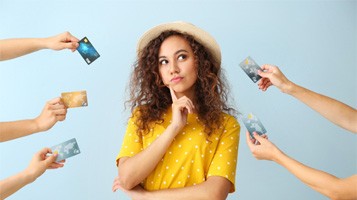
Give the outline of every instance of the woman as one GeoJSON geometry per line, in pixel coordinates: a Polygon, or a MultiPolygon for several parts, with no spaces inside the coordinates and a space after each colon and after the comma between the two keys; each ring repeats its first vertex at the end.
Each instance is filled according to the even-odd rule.
{"type": "Polygon", "coordinates": [[[227,105],[227,88],[221,70],[221,56],[220,49],[213,37],[203,30],[191,24],[183,22],[173,22],[154,27],[145,33],[139,41],[138,46],[138,58],[134,68],[131,84],[131,100],[132,116],[129,121],[121,150],[117,158],[119,176],[114,180],[113,191],[121,189],[134,199],[146,199],[151,197],[155,199],[225,199],[229,192],[234,192],[235,174],[237,160],[240,126],[234,117],[229,114],[235,114],[235,110],[227,105]]]}

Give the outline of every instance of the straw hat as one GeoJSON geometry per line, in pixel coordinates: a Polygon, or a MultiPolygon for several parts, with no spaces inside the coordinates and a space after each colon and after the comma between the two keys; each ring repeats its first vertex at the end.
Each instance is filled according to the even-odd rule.
{"type": "Polygon", "coordinates": [[[137,47],[137,51],[138,53],[142,51],[149,43],[149,42],[157,37],[163,32],[169,30],[173,30],[182,33],[186,33],[194,37],[194,39],[204,46],[208,49],[215,59],[217,61],[221,64],[221,53],[220,48],[218,44],[214,38],[207,32],[190,23],[185,22],[181,21],[175,21],[177,22],[173,22],[162,24],[161,24],[152,28],[145,32],[139,40],[137,47]]]}

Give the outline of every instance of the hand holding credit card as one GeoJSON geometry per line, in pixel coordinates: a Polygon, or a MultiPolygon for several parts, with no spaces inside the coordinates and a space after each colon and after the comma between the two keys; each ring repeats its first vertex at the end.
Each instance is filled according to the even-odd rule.
{"type": "Polygon", "coordinates": [[[260,120],[254,115],[251,113],[246,117],[242,117],[242,120],[245,126],[250,134],[251,137],[254,138],[253,136],[253,132],[255,132],[260,135],[265,134],[267,132],[260,120]]]}
{"type": "Polygon", "coordinates": [[[94,47],[88,39],[89,38],[85,37],[79,41],[79,45],[77,48],[77,50],[89,66],[89,64],[90,64],[98,58],[101,56],[99,54],[94,47]]]}
{"type": "Polygon", "coordinates": [[[52,147],[51,146],[52,153],[57,153],[58,155],[56,159],[56,163],[57,162],[64,160],[68,158],[76,155],[80,153],[80,151],[79,147],[75,138],[72,139],[59,144],[52,147]]]}
{"type": "Polygon", "coordinates": [[[88,106],[87,95],[86,91],[78,91],[74,92],[65,92],[61,94],[61,98],[64,104],[67,108],[81,107],[88,106]]]}
{"type": "Polygon", "coordinates": [[[258,70],[262,70],[258,64],[249,56],[245,59],[239,64],[240,66],[243,70],[251,79],[254,83],[255,83],[261,79],[262,77],[258,75],[258,70]]]}

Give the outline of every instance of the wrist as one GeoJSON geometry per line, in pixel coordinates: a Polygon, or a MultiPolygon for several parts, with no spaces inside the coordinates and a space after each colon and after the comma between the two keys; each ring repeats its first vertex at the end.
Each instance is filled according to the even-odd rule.
{"type": "Polygon", "coordinates": [[[41,132],[44,131],[41,127],[38,117],[36,118],[31,120],[31,129],[33,133],[41,132]]]}
{"type": "Polygon", "coordinates": [[[27,184],[34,182],[37,178],[37,177],[34,172],[33,172],[27,168],[28,169],[26,169],[20,173],[20,175],[24,183],[27,184]]]}
{"type": "Polygon", "coordinates": [[[273,154],[273,156],[272,161],[277,162],[275,163],[281,164],[281,160],[284,156],[285,155],[281,150],[277,149],[276,150],[273,154]]]}
{"type": "Polygon", "coordinates": [[[170,124],[167,128],[167,129],[169,132],[170,133],[175,136],[177,135],[182,128],[181,129],[178,125],[172,124],[170,124]]]}
{"type": "Polygon", "coordinates": [[[289,81],[282,87],[281,91],[284,93],[288,94],[292,94],[294,92],[297,85],[290,81],[289,81]]]}
{"type": "Polygon", "coordinates": [[[50,41],[49,43],[50,38],[39,38],[38,41],[39,39],[38,44],[40,45],[40,49],[50,49],[50,45],[49,47],[50,41]]]}

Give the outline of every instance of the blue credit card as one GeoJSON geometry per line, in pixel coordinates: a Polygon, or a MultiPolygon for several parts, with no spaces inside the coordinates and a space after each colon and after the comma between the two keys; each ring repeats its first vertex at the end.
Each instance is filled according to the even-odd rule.
{"type": "Polygon", "coordinates": [[[61,161],[68,158],[76,155],[80,153],[80,150],[77,142],[75,138],[69,140],[59,144],[52,147],[51,146],[52,153],[57,153],[58,155],[56,161],[56,162],[61,161]]]}
{"type": "Polygon", "coordinates": [[[260,135],[265,134],[267,132],[260,120],[254,115],[251,113],[246,117],[242,117],[242,120],[244,124],[253,139],[253,132],[255,132],[260,135]]]}
{"type": "Polygon", "coordinates": [[[77,48],[77,50],[89,66],[89,64],[90,64],[98,58],[101,56],[99,54],[88,39],[89,38],[85,37],[79,41],[79,45],[77,48]]]}
{"type": "Polygon", "coordinates": [[[262,70],[258,64],[249,56],[245,59],[239,64],[240,66],[243,70],[250,78],[254,83],[255,83],[261,79],[262,77],[258,75],[258,70],[262,70]]]}

